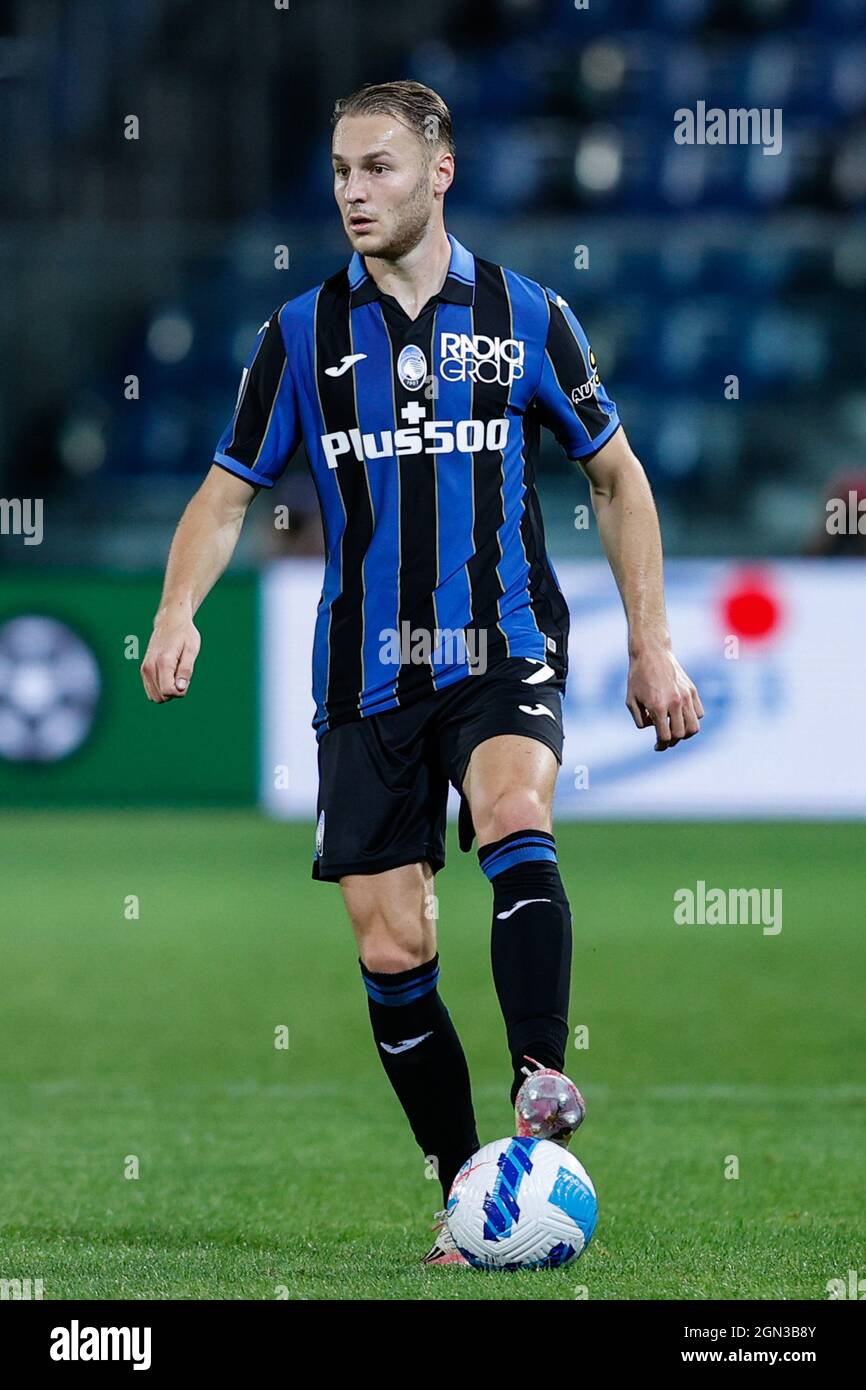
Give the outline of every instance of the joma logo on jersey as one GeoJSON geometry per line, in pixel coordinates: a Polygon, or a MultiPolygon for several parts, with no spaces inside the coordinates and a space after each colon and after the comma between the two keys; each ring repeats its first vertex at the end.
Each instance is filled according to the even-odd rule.
{"type": "Polygon", "coordinates": [[[440,420],[425,421],[420,427],[362,433],[357,428],[321,435],[320,440],[329,469],[338,469],[341,459],[350,454],[358,461],[372,460],[425,453],[431,455],[461,452],[501,451],[506,445],[511,419],[500,417],[485,422],[478,420],[461,420],[457,422],[440,420]]]}
{"type": "Polygon", "coordinates": [[[440,373],[444,380],[463,381],[468,379],[478,383],[508,385],[524,375],[525,342],[517,339],[444,332],[440,333],[440,373]]]}

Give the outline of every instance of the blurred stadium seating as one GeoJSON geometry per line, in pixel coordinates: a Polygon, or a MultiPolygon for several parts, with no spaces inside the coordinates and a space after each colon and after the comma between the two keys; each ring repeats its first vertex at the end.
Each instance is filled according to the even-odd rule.
{"type": "MultiPolygon", "coordinates": [[[[64,503],[45,545],[15,559],[33,563],[103,562],[133,568],[158,563],[180,505],[204,470],[235,395],[239,370],[259,322],[278,304],[329,274],[348,254],[331,207],[327,163],[328,117],[333,100],[362,81],[410,74],[438,88],[454,110],[459,176],[449,199],[450,226],[476,250],[551,285],[570,300],[592,337],[606,379],[659,497],[669,553],[785,554],[807,551],[822,523],[825,480],[861,466],[866,430],[866,30],[863,0],[594,0],[582,11],[569,0],[434,0],[423,7],[299,3],[276,17],[269,4],[227,0],[215,5],[159,0],[116,6],[85,0],[9,0],[0,6],[0,119],[9,136],[0,251],[8,291],[0,308],[0,432],[7,493],[34,482],[64,503]],[[782,153],[765,157],[759,147],[683,147],[673,141],[673,112],[700,99],[711,105],[783,108],[782,153]],[[126,115],[140,118],[140,140],[123,139],[126,115]],[[289,247],[289,270],[274,269],[274,247],[289,247]],[[140,400],[123,398],[128,375],[140,380],[140,400]],[[727,376],[739,378],[739,401],[724,398],[727,376]],[[588,247],[588,268],[574,268],[578,246],[588,247]]],[[[554,553],[592,554],[598,542],[570,524],[582,487],[549,441],[543,458],[546,511],[554,553]]],[[[301,514],[310,501],[302,485],[287,482],[301,514]]]]}

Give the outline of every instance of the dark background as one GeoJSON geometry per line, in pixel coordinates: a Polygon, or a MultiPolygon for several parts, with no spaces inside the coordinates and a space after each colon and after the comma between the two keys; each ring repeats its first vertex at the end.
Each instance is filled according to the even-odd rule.
{"type": "MultiPolygon", "coordinates": [[[[457,179],[447,204],[448,226],[474,250],[554,287],[570,301],[596,347],[602,374],[654,484],[669,554],[794,554],[825,547],[824,497],[864,481],[866,330],[866,32],[862,0],[594,0],[582,11],[569,0],[425,0],[424,5],[365,0],[292,0],[288,12],[265,0],[5,0],[0,5],[0,110],[4,169],[0,191],[0,493],[46,499],[44,544],[0,548],[15,563],[135,568],[160,566],[177,513],[208,466],[256,329],[273,308],[332,273],[349,255],[332,203],[328,162],[329,116],[334,100],[363,82],[411,75],[435,87],[452,107],[457,141],[457,179]],[[783,152],[769,157],[757,146],[680,146],[673,140],[674,112],[701,99],[709,106],[783,108],[783,152]],[[289,247],[290,269],[274,269],[274,247],[289,247]],[[140,378],[140,399],[123,398],[127,375],[140,378]],[[724,399],[725,378],[739,379],[739,400],[724,399]],[[123,137],[129,115],[139,117],[139,139],[123,137]],[[578,244],[589,250],[589,269],[573,266],[578,244]]],[[[553,554],[594,554],[598,538],[574,530],[573,513],[587,491],[550,441],[544,459],[543,493],[553,554]]],[[[259,517],[241,543],[241,565],[281,546],[314,552],[320,542],[301,454],[279,494],[292,506],[291,535],[277,540],[259,517]]]]}

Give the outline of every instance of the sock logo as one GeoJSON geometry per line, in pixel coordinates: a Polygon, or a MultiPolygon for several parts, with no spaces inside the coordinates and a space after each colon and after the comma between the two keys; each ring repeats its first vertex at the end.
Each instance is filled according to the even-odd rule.
{"type": "Polygon", "coordinates": [[[505,920],[515,913],[523,907],[534,903],[551,902],[550,898],[537,898],[539,899],[523,900],[519,901],[506,911],[497,913],[497,920],[505,920]]]}
{"type": "Polygon", "coordinates": [[[402,1041],[393,1045],[383,1042],[380,1043],[381,1048],[390,1054],[399,1054],[416,1046],[427,1038],[432,1035],[432,1030],[429,1031],[417,1037],[402,1041]]]}

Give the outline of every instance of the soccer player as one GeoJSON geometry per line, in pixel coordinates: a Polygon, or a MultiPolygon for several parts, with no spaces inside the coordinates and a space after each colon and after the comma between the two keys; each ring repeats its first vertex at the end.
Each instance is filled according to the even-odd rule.
{"type": "MultiPolygon", "coordinates": [[[[456,172],[450,113],[439,95],[415,81],[365,86],[336,107],[332,151],[335,200],[353,253],[349,265],[276,311],[260,329],[212,467],[179,523],[142,675],[148,697],[157,703],[186,696],[200,644],[193,616],[232,556],[247,508],[260,489],[273,487],[303,439],[321,507],[327,557],[312,654],[320,784],[313,878],[338,883],[355,933],[373,1033],[382,1063],[424,1155],[435,1160],[445,1198],[460,1166],[479,1146],[465,1056],[440,992],[433,877],[444,865],[448,783],[460,792],[459,841],[464,851],[477,839],[479,865],[493,888],[492,969],[510,1053],[517,1133],[568,1143],[586,1111],[578,1089],[564,1074],[571,961],[571,916],[557,861],[551,809],[563,742],[562,699],[567,670],[568,611],[547,552],[535,480],[540,429],[547,426],[588,477],[600,534],[625,605],[630,660],[626,704],[638,728],[654,728],[658,752],[696,734],[703,711],[697,691],[672,653],[665,612],[659,523],[645,473],[630,449],[583,329],[560,294],[471,253],[444,229],[444,199],[456,172]]],[[[427,1263],[461,1262],[445,1213],[427,1263]]]]}

